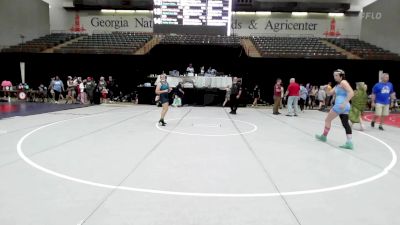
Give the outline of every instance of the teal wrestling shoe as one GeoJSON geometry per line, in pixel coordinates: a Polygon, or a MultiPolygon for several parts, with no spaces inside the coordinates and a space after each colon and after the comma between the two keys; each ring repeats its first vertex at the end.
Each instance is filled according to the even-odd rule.
{"type": "Polygon", "coordinates": [[[327,141],[327,137],[323,135],[315,135],[316,139],[321,140],[319,141],[326,142],[327,141]]]}

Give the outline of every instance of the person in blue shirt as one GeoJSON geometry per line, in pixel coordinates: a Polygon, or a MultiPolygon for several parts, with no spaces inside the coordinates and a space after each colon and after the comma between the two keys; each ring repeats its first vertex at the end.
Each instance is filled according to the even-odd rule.
{"type": "Polygon", "coordinates": [[[377,118],[380,117],[380,122],[379,129],[384,131],[383,126],[383,125],[385,117],[389,115],[389,108],[391,101],[395,99],[395,95],[394,90],[392,83],[389,82],[389,74],[387,73],[383,73],[381,78],[381,82],[375,84],[372,90],[371,103],[372,108],[375,108],[375,115],[372,121],[371,122],[371,126],[374,127],[377,118]]]}
{"type": "Polygon", "coordinates": [[[169,94],[172,89],[170,88],[168,83],[167,81],[167,77],[165,74],[161,74],[160,77],[160,82],[157,84],[156,91],[155,91],[157,95],[159,95],[160,98],[159,98],[162,105],[162,108],[161,117],[159,121],[159,123],[163,126],[167,125],[166,124],[164,120],[164,118],[168,110],[169,104],[169,94]]]}
{"type": "Polygon", "coordinates": [[[323,142],[327,142],[327,136],[331,128],[332,120],[339,116],[341,120],[343,127],[345,128],[347,140],[345,144],[339,147],[352,150],[353,149],[352,136],[352,131],[351,127],[349,123],[350,101],[354,95],[354,91],[346,80],[345,72],[339,69],[334,72],[334,78],[337,84],[332,90],[327,92],[328,96],[335,95],[335,103],[328,114],[325,120],[325,125],[324,130],[322,135],[316,135],[315,137],[319,140],[323,142]]]}
{"type": "Polygon", "coordinates": [[[52,89],[54,90],[55,94],[55,103],[58,104],[59,99],[61,94],[62,94],[63,91],[64,93],[64,87],[63,83],[60,79],[59,76],[56,76],[54,82],[52,84],[52,89]]]}
{"type": "Polygon", "coordinates": [[[301,111],[304,112],[305,107],[306,103],[306,101],[308,98],[308,91],[306,87],[302,84],[300,84],[300,94],[299,103],[301,111]]]}

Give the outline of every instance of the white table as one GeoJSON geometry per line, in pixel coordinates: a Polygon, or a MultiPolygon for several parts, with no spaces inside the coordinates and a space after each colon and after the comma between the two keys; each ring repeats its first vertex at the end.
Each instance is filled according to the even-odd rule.
{"type": "MultiPolygon", "coordinates": [[[[193,83],[196,88],[220,88],[222,89],[232,85],[232,78],[230,77],[211,77],[197,76],[193,77],[183,76],[178,77],[172,76],[167,76],[167,83],[168,81],[170,87],[175,87],[177,86],[179,82],[185,83],[188,82],[193,83]]],[[[157,79],[154,84],[157,85],[160,81],[160,76],[158,75],[157,79]]]]}

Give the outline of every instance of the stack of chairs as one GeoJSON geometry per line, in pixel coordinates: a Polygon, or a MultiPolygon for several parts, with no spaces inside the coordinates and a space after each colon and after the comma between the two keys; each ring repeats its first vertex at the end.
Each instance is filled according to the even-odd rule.
{"type": "Polygon", "coordinates": [[[326,40],[328,41],[364,59],[391,60],[400,60],[400,56],[396,54],[366,42],[357,39],[343,38],[331,38],[326,40]]]}
{"type": "Polygon", "coordinates": [[[253,36],[249,38],[253,43],[262,56],[268,58],[323,58],[344,59],[347,57],[338,52],[334,49],[326,45],[319,40],[321,39],[315,38],[291,37],[261,37],[253,36]]]}
{"type": "Polygon", "coordinates": [[[28,41],[22,44],[15,45],[8,48],[2,49],[2,52],[23,52],[38,53],[50,48],[52,48],[56,46],[81,36],[83,34],[61,33],[53,33],[42,37],[28,41]]]}
{"type": "Polygon", "coordinates": [[[227,36],[222,36],[200,35],[167,35],[162,38],[162,39],[160,43],[165,45],[169,44],[188,45],[207,45],[228,46],[240,46],[240,39],[239,37],[227,36]]]}
{"type": "Polygon", "coordinates": [[[139,49],[144,46],[147,42],[151,40],[153,36],[152,34],[144,33],[122,32],[115,32],[108,34],[96,34],[90,35],[71,43],[68,45],[55,50],[56,53],[66,53],[89,54],[133,54],[139,49]]]}

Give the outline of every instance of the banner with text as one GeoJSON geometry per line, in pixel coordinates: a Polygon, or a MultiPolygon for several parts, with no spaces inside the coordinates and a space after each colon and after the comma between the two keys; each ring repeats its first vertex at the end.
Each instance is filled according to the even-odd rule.
{"type": "Polygon", "coordinates": [[[329,17],[325,14],[303,17],[297,17],[282,13],[282,14],[266,16],[250,15],[234,15],[232,22],[232,33],[241,36],[259,35],[278,36],[303,36],[326,37],[353,36],[359,36],[361,31],[361,17],[329,17]]]}
{"type": "MultiPolygon", "coordinates": [[[[275,15],[233,15],[232,20],[232,34],[240,36],[260,35],[277,36],[303,36],[326,37],[359,37],[361,30],[361,17],[329,17],[325,14],[314,15],[302,17],[296,17],[286,13],[278,13],[275,15]]],[[[153,32],[153,19],[151,13],[144,14],[114,15],[100,14],[96,15],[90,14],[86,14],[82,13],[75,13],[72,25],[68,29],[74,32],[84,32],[88,33],[120,31],[141,32],[153,32]]]]}

